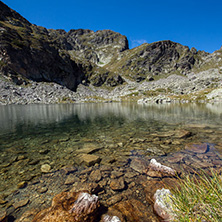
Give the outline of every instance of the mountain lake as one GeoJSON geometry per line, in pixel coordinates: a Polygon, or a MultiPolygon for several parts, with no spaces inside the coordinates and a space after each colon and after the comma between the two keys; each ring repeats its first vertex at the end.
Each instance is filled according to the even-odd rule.
{"type": "MultiPolygon", "coordinates": [[[[134,103],[102,103],[88,104],[64,104],[42,105],[14,105],[0,106],[0,173],[1,177],[0,188],[0,211],[6,211],[13,218],[19,218],[26,210],[49,205],[53,196],[64,190],[70,190],[74,185],[83,184],[90,181],[100,185],[101,189],[96,193],[100,196],[100,200],[104,205],[109,206],[121,200],[123,196],[115,201],[109,203],[111,197],[124,192],[135,189],[134,193],[145,205],[149,206],[141,188],[141,181],[148,179],[131,164],[135,158],[149,159],[154,158],[167,165],[167,157],[175,157],[175,153],[181,153],[190,144],[204,144],[214,150],[218,154],[205,157],[210,159],[210,167],[221,167],[222,163],[220,156],[222,152],[222,104],[159,104],[141,105],[134,103]],[[110,189],[110,180],[119,178],[124,177],[124,186],[117,189],[110,189]]],[[[202,162],[200,154],[194,157],[190,157],[178,163],[195,167],[196,161],[202,162]]]]}

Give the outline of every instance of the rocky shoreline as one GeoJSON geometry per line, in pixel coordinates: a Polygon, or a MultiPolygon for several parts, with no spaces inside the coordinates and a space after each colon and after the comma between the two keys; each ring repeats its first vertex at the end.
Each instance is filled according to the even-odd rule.
{"type": "Polygon", "coordinates": [[[210,54],[206,52],[197,50],[169,40],[158,41],[150,44],[146,43],[129,50],[127,37],[111,30],[100,30],[96,32],[86,29],[72,29],[67,32],[61,29],[55,30],[42,27],[32,24],[18,13],[0,1],[0,33],[1,39],[0,46],[0,104],[4,105],[11,104],[42,104],[65,103],[98,102],[121,101],[132,101],[142,103],[197,102],[221,102],[222,68],[222,48],[210,54]]]}
{"type": "MultiPolygon", "coordinates": [[[[68,201],[71,203],[69,199],[67,195],[73,195],[72,200],[80,192],[85,192],[98,196],[99,205],[92,209],[98,212],[92,216],[91,210],[78,212],[77,217],[82,219],[74,221],[80,221],[87,217],[89,221],[104,221],[104,217],[107,215],[118,218],[120,222],[133,221],[159,221],[160,218],[155,214],[160,212],[159,217],[163,211],[156,206],[153,211],[153,200],[155,192],[159,189],[174,187],[179,177],[184,177],[185,175],[203,170],[207,173],[211,174],[212,166],[216,172],[221,173],[222,165],[222,161],[218,152],[212,144],[187,144],[184,150],[165,156],[155,156],[156,160],[146,157],[141,157],[135,156],[130,158],[128,162],[121,166],[107,166],[93,163],[94,166],[78,168],[71,166],[67,166],[60,170],[43,174],[41,177],[19,187],[19,189],[4,199],[1,199],[1,204],[5,207],[6,211],[1,211],[1,218],[5,217],[10,219],[9,221],[25,222],[31,221],[53,221],[53,214],[57,211],[57,216],[62,218],[64,208],[50,207],[52,213],[45,209],[51,205],[51,201],[54,196],[52,206],[59,204],[63,201],[68,201]],[[33,220],[34,216],[41,210],[44,210],[39,214],[33,220]],[[42,220],[44,215],[47,216],[47,220],[42,220]]],[[[73,214],[66,212],[67,221],[72,221],[73,214]]]]}
{"type": "Polygon", "coordinates": [[[91,85],[87,86],[80,84],[75,92],[65,87],[55,83],[37,82],[29,80],[24,84],[20,85],[14,83],[10,81],[5,77],[1,77],[0,82],[0,105],[19,104],[44,104],[67,103],[101,102],[119,101],[135,101],[141,104],[152,103],[168,103],[179,102],[183,103],[190,102],[202,102],[200,103],[208,102],[212,103],[217,102],[222,102],[222,88],[220,88],[222,84],[222,76],[216,68],[211,70],[205,71],[197,74],[191,73],[186,76],[172,75],[164,79],[150,82],[136,83],[126,79],[124,85],[109,89],[105,88],[97,87],[91,85]]]}

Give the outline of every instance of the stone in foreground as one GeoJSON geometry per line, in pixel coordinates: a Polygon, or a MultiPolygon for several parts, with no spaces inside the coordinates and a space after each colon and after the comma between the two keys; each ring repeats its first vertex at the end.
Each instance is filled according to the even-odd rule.
{"type": "Polygon", "coordinates": [[[89,154],[82,154],[77,156],[78,160],[76,161],[80,164],[83,163],[88,166],[93,166],[95,164],[100,162],[101,161],[100,157],[95,155],[89,154]]]}
{"type": "Polygon", "coordinates": [[[121,222],[121,221],[117,216],[113,216],[105,215],[102,220],[102,222],[121,222]]]}
{"type": "Polygon", "coordinates": [[[172,176],[176,176],[177,172],[173,169],[169,167],[163,165],[159,163],[154,159],[151,159],[150,163],[147,170],[146,174],[151,177],[155,177],[172,176]]]}
{"type": "Polygon", "coordinates": [[[122,201],[121,202],[116,204],[108,209],[108,214],[117,216],[120,220],[122,222],[126,222],[124,221],[131,222],[145,222],[152,221],[156,222],[155,217],[154,219],[151,212],[151,208],[150,208],[146,206],[140,201],[136,199],[128,199],[130,200],[122,201]]]}
{"type": "Polygon", "coordinates": [[[191,152],[197,153],[198,154],[202,154],[206,153],[209,149],[209,145],[206,143],[202,143],[198,144],[187,144],[185,147],[185,149],[191,152]]]}
{"type": "Polygon", "coordinates": [[[54,197],[50,208],[43,210],[37,214],[33,220],[33,222],[65,222],[63,221],[70,222],[79,222],[86,221],[91,222],[95,221],[98,209],[100,205],[98,199],[99,198],[95,195],[90,195],[89,193],[83,192],[62,192],[54,197]]]}
{"type": "Polygon", "coordinates": [[[159,188],[154,195],[154,211],[165,221],[174,221],[175,215],[174,217],[175,207],[172,200],[172,195],[169,189],[164,189],[163,187],[160,191],[159,188]]]}

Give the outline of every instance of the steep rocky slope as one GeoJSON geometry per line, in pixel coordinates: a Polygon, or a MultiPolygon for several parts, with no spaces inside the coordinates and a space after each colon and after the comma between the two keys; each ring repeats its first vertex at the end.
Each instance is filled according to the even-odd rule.
{"type": "Polygon", "coordinates": [[[15,12],[10,9],[2,3],[0,3],[1,15],[1,52],[0,56],[1,60],[1,69],[3,73],[11,78],[15,82],[21,85],[24,81],[24,77],[30,79],[37,81],[53,81],[66,86],[71,89],[75,89],[80,81],[83,74],[83,71],[81,66],[70,60],[68,55],[60,55],[55,45],[50,44],[47,37],[47,33],[45,29],[34,26],[15,12]]]}
{"type": "Polygon", "coordinates": [[[71,30],[67,33],[63,30],[48,30],[45,28],[33,25],[17,13],[8,7],[0,1],[0,55],[0,68],[2,73],[10,77],[16,84],[21,84],[25,82],[25,78],[37,81],[55,82],[65,86],[72,90],[76,90],[77,86],[84,80],[84,82],[91,82],[96,85],[101,85],[107,81],[108,85],[113,86],[123,83],[121,77],[113,75],[103,69],[99,69],[95,64],[106,64],[112,56],[116,56],[123,50],[128,48],[128,43],[126,37],[112,31],[107,30],[95,32],[88,30],[71,30]],[[93,79],[94,72],[104,76],[102,80],[93,79]]]}
{"type": "Polygon", "coordinates": [[[222,80],[222,48],[211,54],[188,47],[168,40],[156,42],[150,44],[146,43],[133,49],[129,49],[127,37],[110,30],[93,31],[85,29],[71,30],[67,32],[61,29],[55,30],[33,25],[19,14],[0,1],[0,85],[3,86],[0,90],[0,103],[4,104],[15,103],[35,103],[47,101],[55,102],[64,101],[70,102],[75,101],[94,101],[95,98],[104,98],[108,100],[136,99],[163,95],[171,98],[195,98],[200,98],[205,99],[209,98],[206,94],[221,86],[222,80]],[[62,85],[53,87],[58,89],[54,99],[52,94],[48,95],[47,92],[52,91],[52,87],[51,83],[62,85]],[[67,91],[63,94],[61,92],[64,86],[77,93],[67,91]],[[44,98],[49,97],[45,100],[41,95],[41,88],[43,88],[44,98]],[[196,93],[203,94],[203,90],[205,96],[196,96],[196,93]],[[36,90],[38,91],[35,97],[32,96],[36,90]],[[50,82],[49,86],[46,82],[50,82]],[[81,93],[78,92],[80,88],[81,93]],[[186,97],[184,95],[190,95],[186,97]]]}
{"type": "Polygon", "coordinates": [[[198,66],[202,61],[202,57],[207,57],[208,53],[202,51],[198,51],[194,48],[190,49],[186,46],[167,40],[169,41],[161,41],[149,44],[146,43],[138,47],[128,51],[122,59],[117,62],[113,61],[113,64],[108,67],[109,69],[114,71],[119,72],[123,75],[135,81],[139,82],[145,79],[149,81],[156,79],[156,76],[164,75],[169,74],[175,73],[180,74],[184,74],[189,73],[194,66],[198,66]]]}
{"type": "Polygon", "coordinates": [[[114,32],[110,30],[103,30],[95,32],[91,30],[77,29],[79,30],[70,30],[68,33],[63,30],[48,30],[49,32],[50,39],[56,43],[61,50],[67,51],[74,60],[77,59],[87,62],[88,61],[93,63],[99,66],[103,66],[109,63],[111,59],[115,56],[115,57],[119,57],[121,52],[128,49],[128,42],[125,36],[122,36],[121,34],[114,32]]]}

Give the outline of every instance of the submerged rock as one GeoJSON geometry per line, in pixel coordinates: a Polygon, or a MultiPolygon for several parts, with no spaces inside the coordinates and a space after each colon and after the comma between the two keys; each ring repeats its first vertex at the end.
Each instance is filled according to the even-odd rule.
{"type": "Polygon", "coordinates": [[[176,130],[174,137],[180,139],[190,137],[192,135],[190,131],[184,130],[178,130],[177,132],[176,130]]]}
{"type": "Polygon", "coordinates": [[[116,215],[120,218],[121,222],[127,221],[132,222],[139,222],[152,221],[156,221],[153,217],[151,211],[149,210],[152,210],[146,207],[142,202],[136,199],[128,199],[130,200],[122,201],[113,206],[108,209],[108,213],[113,214],[111,215],[116,215]]]}
{"type": "Polygon", "coordinates": [[[8,217],[6,211],[0,211],[0,221],[3,222],[7,222],[8,221],[8,217]]]}
{"type": "Polygon", "coordinates": [[[95,164],[100,162],[101,161],[100,157],[92,154],[81,154],[76,157],[78,158],[77,162],[81,164],[82,163],[83,163],[88,166],[91,166],[95,164]]]}
{"type": "Polygon", "coordinates": [[[123,177],[119,177],[121,178],[111,180],[110,186],[112,190],[117,191],[123,190],[125,187],[125,182],[123,177]]]}
{"type": "Polygon", "coordinates": [[[97,170],[91,172],[89,176],[89,177],[92,181],[99,182],[100,181],[102,177],[101,172],[98,168],[97,170]]]}
{"type": "Polygon", "coordinates": [[[187,144],[185,147],[186,150],[196,153],[201,154],[206,153],[209,149],[209,145],[206,143],[202,143],[198,144],[187,144]]]}
{"type": "Polygon", "coordinates": [[[37,213],[38,212],[35,208],[34,210],[30,210],[23,213],[21,217],[17,220],[15,221],[18,222],[28,222],[32,221],[33,218],[37,213]]]}
{"type": "Polygon", "coordinates": [[[20,189],[24,188],[27,184],[27,182],[25,181],[23,181],[17,184],[18,189],[20,189]]]}
{"type": "Polygon", "coordinates": [[[140,158],[134,158],[131,162],[130,167],[134,170],[140,173],[144,173],[144,172],[147,168],[148,166],[148,162],[140,158]]]}
{"type": "Polygon", "coordinates": [[[51,169],[51,166],[48,164],[43,164],[41,167],[41,171],[44,173],[48,173],[51,169]]]}
{"type": "Polygon", "coordinates": [[[91,154],[96,152],[102,148],[97,145],[92,143],[87,143],[83,145],[83,148],[76,151],[78,153],[82,153],[91,154]]]}
{"type": "Polygon", "coordinates": [[[108,199],[106,202],[109,206],[113,205],[121,201],[123,197],[119,194],[118,194],[116,195],[115,195],[108,199]]]}
{"type": "Polygon", "coordinates": [[[29,199],[25,199],[18,202],[15,202],[13,205],[14,208],[17,209],[21,207],[25,206],[29,203],[29,199]]]}

